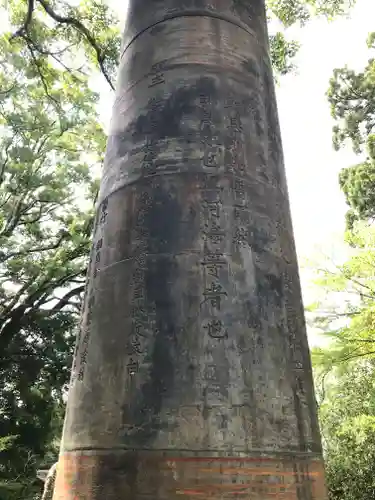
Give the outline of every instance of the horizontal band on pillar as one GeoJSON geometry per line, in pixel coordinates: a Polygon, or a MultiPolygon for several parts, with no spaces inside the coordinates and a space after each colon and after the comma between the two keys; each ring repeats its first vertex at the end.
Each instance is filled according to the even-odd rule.
{"type": "Polygon", "coordinates": [[[300,499],[301,487],[311,500],[321,500],[324,495],[324,469],[322,460],[306,457],[276,455],[243,457],[237,456],[220,457],[216,456],[196,456],[194,452],[182,455],[176,449],[167,454],[155,450],[154,454],[147,451],[115,453],[85,455],[65,453],[60,457],[54,500],[73,500],[77,498],[86,498],[92,500],[126,498],[156,498],[165,500],[190,499],[194,496],[210,496],[211,500],[221,499],[228,494],[238,496],[261,495],[264,500],[278,499],[295,500],[300,499]]]}
{"type": "MultiPolygon", "coordinates": [[[[130,189],[139,185],[143,184],[144,188],[150,187],[153,180],[157,180],[159,178],[175,176],[181,176],[190,177],[194,175],[200,178],[219,178],[219,174],[213,174],[196,170],[195,172],[181,171],[162,172],[150,175],[135,174],[131,179],[116,183],[111,191],[107,191],[99,194],[95,210],[98,212],[103,203],[107,203],[110,197],[127,188],[130,189]]],[[[274,186],[277,190],[284,194],[281,186],[274,186]]],[[[226,179],[229,181],[233,178],[237,179],[237,177],[227,175],[226,179]]],[[[262,183],[267,186],[266,181],[256,179],[256,181],[262,183]]],[[[239,176],[238,179],[243,180],[239,176]]],[[[247,185],[251,185],[248,181],[247,185]]],[[[251,209],[243,209],[249,211],[251,209]]],[[[246,184],[246,179],[244,181],[246,184]]]]}
{"type": "Polygon", "coordinates": [[[221,21],[227,22],[245,31],[248,35],[253,36],[256,41],[255,33],[245,24],[238,21],[238,18],[205,10],[198,9],[194,10],[183,11],[165,15],[164,17],[158,20],[144,28],[131,38],[129,42],[125,46],[122,51],[120,60],[127,50],[137,38],[143,34],[156,26],[173,19],[188,17],[205,17],[215,19],[221,21]]]}
{"type": "Polygon", "coordinates": [[[272,461],[282,459],[294,461],[296,458],[301,461],[306,460],[313,462],[322,462],[322,456],[320,452],[293,450],[280,450],[260,449],[252,448],[250,452],[243,450],[230,450],[230,451],[210,449],[191,449],[167,448],[163,449],[149,448],[138,448],[136,449],[121,445],[108,447],[87,446],[77,447],[70,449],[66,447],[61,451],[60,459],[66,456],[91,457],[110,454],[110,455],[127,453],[136,454],[146,454],[151,457],[154,455],[178,461],[186,459],[191,460],[195,459],[200,460],[209,460],[218,461],[222,460],[231,461],[272,461]]]}

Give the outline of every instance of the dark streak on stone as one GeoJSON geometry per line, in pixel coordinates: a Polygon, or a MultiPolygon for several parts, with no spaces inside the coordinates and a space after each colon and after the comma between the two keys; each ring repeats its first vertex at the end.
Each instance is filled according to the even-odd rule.
{"type": "Polygon", "coordinates": [[[214,80],[208,77],[202,77],[194,85],[178,88],[158,105],[158,110],[155,114],[155,127],[150,130],[151,115],[152,111],[153,101],[150,100],[146,109],[146,115],[142,115],[129,127],[132,132],[133,140],[136,141],[143,137],[146,133],[151,133],[153,139],[158,140],[169,138],[178,138],[183,134],[182,125],[183,118],[195,114],[197,105],[196,100],[199,99],[200,94],[209,95],[214,99],[216,91],[214,80]]]}

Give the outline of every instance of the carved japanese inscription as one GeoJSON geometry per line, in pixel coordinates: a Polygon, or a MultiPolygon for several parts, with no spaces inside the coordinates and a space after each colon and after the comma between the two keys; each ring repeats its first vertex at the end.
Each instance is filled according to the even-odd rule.
{"type": "Polygon", "coordinates": [[[324,472],[299,280],[268,47],[264,2],[260,0],[130,0],[120,65],[118,85],[101,184],[88,277],[68,402],[55,499],[174,500],[199,497],[304,500],[326,500],[324,472]]]}

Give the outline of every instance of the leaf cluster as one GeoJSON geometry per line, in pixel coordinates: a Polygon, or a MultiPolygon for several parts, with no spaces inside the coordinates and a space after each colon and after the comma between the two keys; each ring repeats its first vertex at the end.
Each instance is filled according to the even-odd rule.
{"type": "MultiPolygon", "coordinates": [[[[365,160],[357,165],[341,170],[339,178],[340,186],[345,195],[348,204],[350,208],[347,214],[347,225],[349,229],[353,227],[354,223],[359,220],[372,220],[375,214],[375,93],[375,60],[371,58],[363,72],[356,72],[347,68],[336,69],[330,82],[328,97],[331,107],[332,115],[336,122],[334,129],[334,147],[338,149],[348,142],[351,144],[355,153],[365,155],[365,160]]],[[[371,33],[368,38],[368,47],[372,54],[375,48],[375,33],[371,33]]]]}
{"type": "MultiPolygon", "coordinates": [[[[118,17],[105,2],[94,0],[81,0],[77,3],[60,0],[8,0],[7,7],[11,22],[15,29],[10,41],[18,40],[24,49],[25,56],[33,60],[35,68],[43,81],[43,65],[45,61],[55,61],[78,79],[83,72],[86,76],[93,70],[99,69],[113,90],[121,43],[118,17]]],[[[314,16],[324,16],[330,19],[348,12],[356,0],[267,0],[267,13],[270,20],[277,20],[284,28],[297,24],[304,24],[314,16]]],[[[270,37],[271,58],[276,74],[284,74],[294,69],[293,60],[299,45],[294,41],[288,41],[284,33],[279,31],[270,37]]]]}
{"type": "Polygon", "coordinates": [[[307,309],[315,315],[314,326],[320,328],[326,341],[312,351],[316,390],[319,407],[319,414],[326,461],[327,480],[330,500],[369,500],[373,498],[375,484],[374,480],[375,438],[375,228],[364,223],[356,223],[352,231],[347,233],[347,240],[350,246],[350,255],[343,264],[322,266],[318,266],[316,283],[321,293],[321,299],[307,309]]]}
{"type": "Polygon", "coordinates": [[[97,95],[90,89],[87,76],[81,74],[79,79],[71,72],[53,63],[49,56],[39,55],[37,65],[22,39],[9,40],[9,33],[0,37],[0,130],[0,427],[0,499],[34,498],[41,485],[35,474],[35,469],[57,453],[55,438],[60,432],[64,408],[64,397],[69,379],[72,354],[84,285],[93,224],[94,203],[98,187],[98,177],[103,159],[106,139],[96,111],[97,95]]]}

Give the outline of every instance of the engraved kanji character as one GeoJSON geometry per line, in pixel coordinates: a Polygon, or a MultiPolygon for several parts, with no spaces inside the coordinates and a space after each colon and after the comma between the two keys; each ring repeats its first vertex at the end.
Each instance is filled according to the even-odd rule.
{"type": "Polygon", "coordinates": [[[138,283],[143,282],[144,278],[144,271],[142,268],[138,267],[139,268],[136,268],[133,274],[133,283],[138,283]]]}
{"type": "Polygon", "coordinates": [[[246,228],[240,227],[241,228],[236,228],[233,238],[233,243],[238,246],[244,246],[248,245],[248,241],[249,235],[248,231],[246,228]]]}
{"type": "Polygon", "coordinates": [[[99,223],[102,225],[103,224],[107,221],[108,211],[108,200],[107,198],[102,202],[101,207],[99,223]]]}
{"type": "Polygon", "coordinates": [[[154,147],[155,145],[153,140],[152,139],[148,137],[145,144],[144,148],[144,152],[145,152],[143,160],[146,162],[151,161],[154,159],[155,155],[155,151],[154,147]]]}
{"type": "Polygon", "coordinates": [[[239,179],[236,179],[234,182],[234,190],[237,192],[243,192],[245,188],[244,181],[239,179]]]}
{"type": "Polygon", "coordinates": [[[97,241],[96,246],[97,247],[95,247],[98,252],[102,247],[103,245],[103,238],[101,238],[97,241]]]}
{"type": "Polygon", "coordinates": [[[221,200],[216,200],[214,201],[205,201],[204,204],[207,208],[211,216],[216,218],[220,218],[220,212],[222,207],[222,203],[221,200]]]}
{"type": "MultiPolygon", "coordinates": [[[[216,366],[214,365],[206,365],[204,372],[204,378],[207,380],[215,380],[216,376],[216,366]]],[[[208,330],[208,326],[204,326],[203,328],[208,330]]]]}
{"type": "Polygon", "coordinates": [[[209,120],[205,119],[202,119],[200,126],[200,132],[201,142],[204,144],[210,144],[212,140],[212,124],[209,120]]]}
{"type": "Polygon", "coordinates": [[[138,286],[134,289],[133,296],[135,300],[139,300],[144,298],[144,290],[143,286],[138,286]]]}
{"type": "Polygon", "coordinates": [[[133,305],[131,309],[131,317],[134,319],[147,319],[147,313],[143,305],[141,304],[136,304],[138,305],[133,305]]]}
{"type": "Polygon", "coordinates": [[[208,335],[212,338],[219,339],[223,339],[228,337],[228,333],[227,329],[225,329],[223,324],[221,320],[215,319],[214,319],[209,322],[203,328],[207,330],[208,335]]]}
{"type": "Polygon", "coordinates": [[[224,259],[224,254],[218,250],[212,251],[208,248],[207,243],[205,243],[204,246],[204,258],[202,263],[203,265],[211,263],[223,264],[223,266],[226,262],[225,257],[224,259]]]}
{"type": "Polygon", "coordinates": [[[239,158],[236,164],[236,169],[239,175],[244,175],[246,171],[246,166],[243,160],[239,158]]]}
{"type": "MultiPolygon", "coordinates": [[[[152,67],[152,72],[154,73],[158,73],[162,72],[165,66],[163,62],[159,61],[159,62],[153,64],[152,67]]],[[[154,97],[150,100],[156,102],[157,100],[158,99],[154,97]]]]}
{"type": "MultiPolygon", "coordinates": [[[[154,113],[157,111],[161,103],[161,99],[158,97],[152,97],[149,101],[148,105],[151,111],[154,113]]],[[[160,65],[154,65],[153,68],[154,72],[159,74],[162,73],[162,69],[160,65]]]]}
{"type": "Polygon", "coordinates": [[[223,288],[220,283],[212,283],[210,287],[206,288],[203,294],[205,297],[205,299],[210,301],[212,306],[220,310],[221,306],[221,299],[223,296],[227,296],[227,293],[223,288]]]}
{"type": "Polygon", "coordinates": [[[87,320],[85,321],[89,322],[91,321],[92,313],[93,315],[93,310],[95,303],[95,296],[91,293],[88,300],[87,305],[87,320]]]}
{"type": "Polygon", "coordinates": [[[245,196],[245,191],[244,182],[238,179],[237,178],[234,184],[234,197],[237,202],[242,202],[245,200],[246,194],[245,196]]]}
{"type": "Polygon", "coordinates": [[[237,220],[241,220],[244,208],[240,206],[234,206],[234,219],[237,220]]]}
{"type": "Polygon", "coordinates": [[[204,126],[208,126],[211,127],[212,125],[212,115],[210,110],[205,110],[202,117],[201,122],[201,127],[203,130],[204,126]]]}
{"type": "Polygon", "coordinates": [[[261,321],[257,314],[250,310],[248,311],[247,322],[247,326],[252,329],[259,329],[261,325],[261,321]]]}
{"type": "Polygon", "coordinates": [[[146,175],[150,175],[155,174],[157,170],[154,161],[150,161],[142,164],[142,169],[146,175]]]}
{"type": "Polygon", "coordinates": [[[239,140],[235,140],[231,146],[229,151],[231,155],[231,163],[239,168],[239,164],[242,163],[243,165],[243,153],[242,144],[239,140]]]}
{"type": "Polygon", "coordinates": [[[214,243],[217,244],[223,241],[224,237],[225,237],[225,233],[219,225],[218,225],[215,221],[211,223],[211,225],[207,224],[205,225],[206,229],[206,234],[209,239],[214,243]]]}
{"type": "Polygon", "coordinates": [[[108,213],[107,211],[102,211],[100,217],[100,224],[102,225],[107,222],[108,213]]]}
{"type": "Polygon", "coordinates": [[[165,83],[164,74],[162,73],[158,73],[154,75],[153,74],[151,81],[151,82],[149,85],[149,87],[153,87],[160,84],[165,83]]]}
{"type": "Polygon", "coordinates": [[[227,108],[235,108],[240,106],[240,102],[239,101],[235,99],[233,95],[231,95],[225,99],[224,107],[227,108]]]}
{"type": "Polygon", "coordinates": [[[219,272],[222,267],[223,267],[222,264],[212,263],[211,263],[207,265],[208,275],[218,279],[219,277],[219,272]]]}
{"type": "Polygon", "coordinates": [[[139,369],[139,362],[131,357],[129,360],[129,362],[127,364],[127,371],[128,375],[132,375],[131,376],[137,373],[139,369]]]}
{"type": "Polygon", "coordinates": [[[142,253],[135,257],[135,259],[139,266],[140,270],[142,270],[145,268],[146,262],[146,255],[143,251],[142,253]]]}
{"type": "MultiPolygon", "coordinates": [[[[147,331],[145,327],[145,325],[140,322],[137,322],[133,324],[132,330],[132,334],[139,337],[143,337],[143,338],[147,337],[147,331]]],[[[155,334],[157,333],[156,331],[155,334]]]]}
{"type": "Polygon", "coordinates": [[[146,207],[150,205],[152,201],[152,199],[149,193],[147,192],[142,192],[142,193],[140,196],[140,203],[146,207]]]}
{"type": "Polygon", "coordinates": [[[135,240],[140,240],[148,237],[149,234],[148,229],[142,226],[136,226],[135,230],[136,229],[134,237],[135,240]]]}
{"type": "Polygon", "coordinates": [[[85,364],[87,359],[87,349],[85,349],[80,355],[80,359],[81,365],[85,364]]]}
{"type": "Polygon", "coordinates": [[[142,353],[141,344],[141,343],[138,337],[134,335],[132,335],[129,340],[127,347],[127,354],[131,355],[140,354],[142,353]]]}
{"type": "Polygon", "coordinates": [[[136,218],[136,227],[141,227],[144,225],[145,221],[146,211],[142,209],[138,211],[136,218]]]}
{"type": "Polygon", "coordinates": [[[217,146],[213,146],[205,149],[203,162],[205,166],[208,167],[214,167],[216,168],[220,166],[220,160],[221,152],[219,147],[217,146]]]}
{"type": "Polygon", "coordinates": [[[241,132],[242,130],[242,126],[240,113],[237,110],[234,115],[230,117],[230,127],[237,132],[241,132]]]}
{"type": "Polygon", "coordinates": [[[200,97],[200,104],[203,105],[207,105],[211,103],[211,100],[210,96],[201,94],[200,97]]]}

